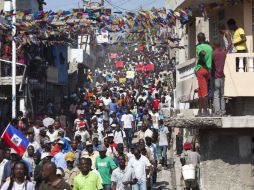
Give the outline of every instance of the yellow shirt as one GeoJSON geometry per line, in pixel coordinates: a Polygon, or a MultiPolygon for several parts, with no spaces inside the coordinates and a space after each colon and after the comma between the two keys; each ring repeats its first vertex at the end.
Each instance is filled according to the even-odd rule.
{"type": "Polygon", "coordinates": [[[102,184],[98,175],[97,175],[92,171],[91,170],[87,176],[85,176],[81,173],[74,178],[74,185],[73,190],[94,190],[103,189],[103,188],[102,184]]]}
{"type": "MultiPolygon", "coordinates": [[[[245,33],[243,29],[241,28],[239,28],[234,32],[233,37],[233,44],[234,44],[241,41],[241,35],[244,35],[245,33]]],[[[245,42],[238,45],[235,45],[236,50],[247,50],[246,44],[245,42]]]]}

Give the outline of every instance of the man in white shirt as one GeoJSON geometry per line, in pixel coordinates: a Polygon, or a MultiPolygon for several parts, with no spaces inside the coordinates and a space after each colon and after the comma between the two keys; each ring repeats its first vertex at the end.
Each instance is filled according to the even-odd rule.
{"type": "Polygon", "coordinates": [[[161,159],[162,166],[167,166],[167,150],[169,146],[170,140],[170,134],[168,128],[163,125],[163,120],[160,120],[159,131],[159,146],[161,150],[162,156],[162,161],[161,159]]]}
{"type": "Polygon", "coordinates": [[[153,111],[149,113],[151,116],[152,121],[153,125],[153,128],[157,130],[155,131],[158,131],[159,125],[159,121],[160,117],[159,114],[155,109],[154,107],[152,110],[153,111]]]}
{"type": "Polygon", "coordinates": [[[74,138],[78,135],[82,136],[81,137],[81,141],[84,143],[85,143],[89,140],[90,136],[89,132],[88,132],[86,127],[85,126],[81,126],[78,131],[75,132],[74,138]]]}
{"type": "Polygon", "coordinates": [[[132,190],[132,185],[134,185],[138,182],[137,181],[134,170],[133,168],[129,167],[126,166],[126,158],[123,156],[119,156],[118,159],[119,167],[114,170],[113,171],[111,176],[112,186],[112,190],[132,190]]]}
{"type": "Polygon", "coordinates": [[[2,186],[1,182],[2,184],[2,178],[4,170],[4,168],[5,164],[9,161],[6,159],[4,159],[4,150],[2,149],[0,149],[0,180],[1,178],[0,182],[0,186],[2,186]]]}
{"type": "Polygon", "coordinates": [[[33,128],[29,128],[27,135],[28,134],[29,145],[32,145],[34,147],[34,151],[37,152],[41,147],[39,143],[34,140],[34,133],[33,128]]]}
{"type": "Polygon", "coordinates": [[[150,162],[145,156],[141,155],[141,153],[139,149],[135,149],[134,152],[134,157],[131,158],[128,163],[128,167],[130,167],[134,169],[134,172],[137,179],[138,180],[136,185],[133,186],[133,189],[136,190],[145,190],[147,189],[146,180],[147,179],[146,172],[148,172],[148,176],[149,175],[151,168],[151,164],[150,162]]]}
{"type": "Polygon", "coordinates": [[[123,115],[121,119],[124,130],[128,141],[129,146],[132,142],[132,132],[133,132],[132,130],[134,126],[134,118],[132,114],[131,114],[129,109],[126,109],[126,113],[123,115]]]}
{"type": "Polygon", "coordinates": [[[114,138],[114,142],[117,144],[121,143],[124,144],[124,139],[126,138],[126,134],[125,134],[124,130],[122,130],[119,124],[116,124],[116,129],[113,133],[114,138]]]}

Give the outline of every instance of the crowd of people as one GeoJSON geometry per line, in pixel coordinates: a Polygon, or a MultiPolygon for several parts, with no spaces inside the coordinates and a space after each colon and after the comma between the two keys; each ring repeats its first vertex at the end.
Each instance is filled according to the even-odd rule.
{"type": "Polygon", "coordinates": [[[13,120],[12,124],[26,135],[29,141],[29,145],[22,158],[13,150],[4,145],[0,150],[0,168],[1,190],[61,190],[65,189],[84,190],[94,190],[98,189],[111,190],[126,190],[130,189],[139,190],[151,189],[156,184],[158,163],[166,167],[168,163],[167,158],[171,134],[171,130],[164,123],[164,118],[170,116],[172,107],[171,96],[167,85],[163,77],[155,73],[140,72],[133,79],[129,79],[124,83],[116,82],[108,79],[107,75],[94,75],[94,86],[81,87],[71,94],[68,102],[59,113],[55,112],[54,103],[48,103],[45,114],[38,116],[35,120],[25,123],[21,112],[17,120],[13,120]]]}

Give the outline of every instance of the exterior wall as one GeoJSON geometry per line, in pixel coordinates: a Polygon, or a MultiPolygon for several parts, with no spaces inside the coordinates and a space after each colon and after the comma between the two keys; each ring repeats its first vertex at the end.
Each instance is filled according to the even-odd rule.
{"type": "Polygon", "coordinates": [[[254,189],[253,166],[251,163],[253,163],[254,152],[253,154],[254,129],[215,129],[211,130],[200,130],[200,143],[201,165],[200,169],[201,175],[201,182],[200,180],[202,190],[223,190],[221,189],[230,190],[250,190],[254,189]]]}
{"type": "Polygon", "coordinates": [[[31,9],[32,12],[37,12],[39,7],[38,8],[38,4],[37,0],[18,0],[17,3],[17,10],[27,10],[31,9]]]}
{"type": "MultiPolygon", "coordinates": [[[[38,5],[39,7],[37,0],[17,0],[16,2],[17,10],[27,10],[31,9],[33,13],[34,12],[37,12],[39,10],[38,7],[39,9],[38,5]]],[[[3,10],[4,6],[4,0],[0,0],[0,10],[3,10]]]]}
{"type": "Polygon", "coordinates": [[[165,0],[165,6],[167,9],[171,9],[174,10],[178,7],[184,2],[187,0],[165,0]]]}

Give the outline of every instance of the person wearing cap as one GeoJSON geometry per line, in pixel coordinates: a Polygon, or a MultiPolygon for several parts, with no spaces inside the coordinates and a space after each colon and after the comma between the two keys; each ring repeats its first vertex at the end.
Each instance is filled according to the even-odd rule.
{"type": "Polygon", "coordinates": [[[200,156],[196,151],[192,151],[192,145],[188,142],[189,141],[185,142],[183,146],[184,150],[185,151],[181,154],[180,159],[182,166],[187,165],[193,165],[196,169],[196,179],[192,181],[185,181],[185,185],[186,189],[196,189],[198,186],[197,179],[197,175],[199,167],[200,161],[200,156]]]}
{"type": "Polygon", "coordinates": [[[89,140],[86,144],[86,150],[82,152],[81,157],[84,158],[90,158],[92,161],[92,169],[95,169],[95,163],[96,159],[99,155],[99,152],[98,151],[94,151],[93,146],[93,145],[89,140]]]}
{"type": "Polygon", "coordinates": [[[79,115],[77,119],[74,120],[74,129],[79,129],[79,127],[83,126],[87,126],[87,122],[88,123],[86,119],[85,120],[85,116],[83,112],[82,114],[79,115]]]}
{"type": "Polygon", "coordinates": [[[138,182],[137,181],[133,168],[127,166],[126,159],[127,158],[123,155],[122,155],[117,158],[119,165],[119,167],[114,170],[113,171],[111,176],[112,186],[112,190],[132,190],[132,185],[134,185],[138,182]]]}
{"type": "Polygon", "coordinates": [[[64,169],[65,176],[64,177],[66,182],[73,188],[74,180],[75,177],[79,174],[80,170],[76,167],[74,167],[74,162],[76,159],[75,154],[71,152],[69,152],[65,155],[65,159],[67,163],[67,167],[68,168],[64,169]]]}
{"type": "Polygon", "coordinates": [[[60,139],[57,143],[57,144],[59,148],[59,152],[55,154],[53,158],[52,157],[52,162],[54,162],[55,163],[57,167],[59,167],[63,169],[67,168],[67,164],[64,158],[63,150],[64,142],[61,140],[60,139]]]}
{"type": "Polygon", "coordinates": [[[99,155],[96,159],[95,166],[102,178],[103,184],[103,189],[106,190],[110,190],[111,188],[111,174],[113,170],[117,167],[115,163],[111,157],[107,156],[106,157],[107,148],[106,146],[102,146],[99,151],[100,157],[99,155]]]}
{"type": "Polygon", "coordinates": [[[74,178],[74,181],[73,190],[102,190],[103,188],[100,178],[94,171],[93,173],[91,166],[92,166],[92,162],[90,158],[81,158],[79,164],[79,168],[81,172],[74,178]]]}

